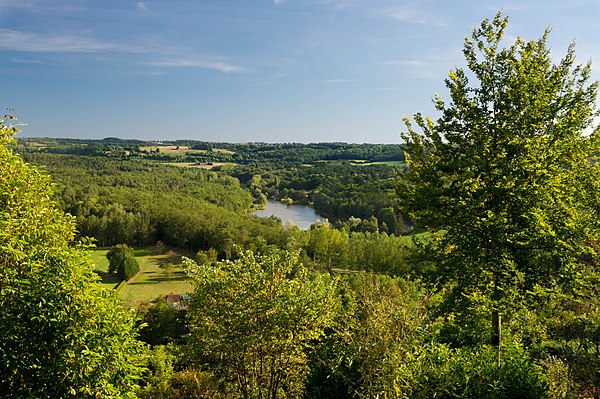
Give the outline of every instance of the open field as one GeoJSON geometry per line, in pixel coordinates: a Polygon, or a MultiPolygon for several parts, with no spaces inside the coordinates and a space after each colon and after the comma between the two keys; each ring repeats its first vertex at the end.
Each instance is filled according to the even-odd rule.
{"type": "MultiPolygon", "coordinates": [[[[155,146],[141,146],[140,149],[142,151],[155,152],[158,148],[159,153],[171,155],[185,155],[186,153],[193,154],[203,154],[208,153],[208,150],[194,149],[188,146],[162,145],[157,145],[155,146]]],[[[234,152],[228,150],[216,148],[211,151],[226,154],[233,154],[234,152]]]]}
{"type": "MultiPolygon", "coordinates": [[[[130,280],[119,288],[119,293],[128,302],[134,304],[153,300],[157,297],[173,293],[186,293],[191,290],[191,286],[186,280],[185,272],[181,266],[182,256],[192,257],[193,254],[178,250],[174,251],[167,248],[160,252],[156,247],[149,247],[135,250],[134,254],[140,266],[140,272],[130,280]],[[160,266],[171,262],[175,266],[169,276],[160,266]]],[[[96,266],[95,269],[102,279],[101,284],[108,289],[113,289],[121,282],[117,276],[107,274],[108,262],[106,255],[109,249],[94,249],[91,255],[92,260],[96,266]]]]}
{"type": "Polygon", "coordinates": [[[237,166],[236,165],[235,163],[221,162],[211,162],[210,164],[206,163],[200,163],[178,162],[168,162],[164,164],[178,167],[187,168],[192,168],[211,169],[215,167],[227,165],[233,166],[237,166]]]}
{"type": "Polygon", "coordinates": [[[109,250],[108,248],[96,249],[91,251],[91,258],[94,265],[94,269],[101,279],[101,283],[104,288],[109,289],[113,289],[120,283],[120,279],[114,274],[109,275],[108,272],[109,263],[106,255],[109,250]]]}
{"type": "Polygon", "coordinates": [[[405,165],[405,161],[381,161],[377,162],[359,161],[353,161],[352,163],[357,166],[381,165],[396,166],[400,166],[405,165]]]}

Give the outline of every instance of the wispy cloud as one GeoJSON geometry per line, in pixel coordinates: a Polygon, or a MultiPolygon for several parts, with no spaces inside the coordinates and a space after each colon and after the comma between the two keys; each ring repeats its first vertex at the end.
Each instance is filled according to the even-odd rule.
{"type": "Polygon", "coordinates": [[[417,10],[410,6],[399,6],[401,7],[396,7],[384,9],[378,12],[382,15],[391,18],[395,20],[404,22],[406,21],[410,22],[414,21],[417,17],[421,18],[420,14],[417,10]]]}
{"type": "Polygon", "coordinates": [[[214,70],[225,73],[235,73],[246,72],[246,69],[223,61],[215,61],[204,59],[197,57],[191,58],[166,58],[162,60],[148,62],[148,65],[152,66],[168,68],[197,68],[214,70]]]}
{"type": "Polygon", "coordinates": [[[354,80],[346,79],[327,79],[329,80],[324,80],[323,83],[330,84],[340,84],[349,83],[353,81],[354,80]]]}
{"type": "Polygon", "coordinates": [[[445,75],[455,61],[459,62],[460,50],[452,48],[444,50],[440,49],[422,55],[418,58],[406,59],[398,59],[385,61],[381,64],[388,66],[395,66],[401,69],[402,73],[414,77],[429,79],[438,80],[445,75]]]}
{"type": "Polygon", "coordinates": [[[49,4],[51,3],[35,0],[0,0],[0,11],[3,11],[11,9],[16,9],[27,10],[39,13],[45,12],[70,13],[85,10],[85,7],[78,5],[76,6],[68,4],[49,4]]]}
{"type": "MultiPolygon", "coordinates": [[[[225,73],[236,73],[245,72],[246,69],[214,57],[207,57],[200,55],[195,55],[188,50],[169,47],[162,47],[155,44],[133,44],[105,42],[83,36],[69,35],[48,35],[18,31],[9,29],[0,29],[0,50],[30,53],[48,54],[53,53],[80,53],[84,54],[97,53],[117,53],[135,55],[145,55],[147,60],[139,59],[131,62],[154,67],[173,68],[194,68],[215,70],[225,73]]],[[[14,62],[23,62],[23,58],[13,58],[14,62]]]]}
{"type": "Polygon", "coordinates": [[[427,25],[432,25],[442,27],[447,27],[448,25],[432,12],[428,12],[423,6],[418,3],[409,3],[411,4],[400,5],[396,5],[388,7],[381,7],[372,11],[372,15],[382,18],[392,19],[399,22],[408,23],[415,23],[427,25]]]}
{"type": "Polygon", "coordinates": [[[408,66],[418,68],[429,66],[433,63],[422,60],[391,60],[383,62],[384,65],[395,65],[408,66]]]}
{"type": "Polygon", "coordinates": [[[8,29],[0,29],[0,49],[13,51],[32,52],[45,52],[49,53],[58,52],[97,52],[102,51],[117,50],[116,46],[90,38],[70,35],[46,35],[31,33],[8,29]]]}
{"type": "Polygon", "coordinates": [[[22,64],[46,65],[54,65],[46,61],[35,59],[30,59],[15,57],[14,57],[10,59],[12,62],[22,64]]]}
{"type": "Polygon", "coordinates": [[[149,12],[150,10],[146,2],[138,2],[136,5],[136,9],[142,12],[149,12]]]}

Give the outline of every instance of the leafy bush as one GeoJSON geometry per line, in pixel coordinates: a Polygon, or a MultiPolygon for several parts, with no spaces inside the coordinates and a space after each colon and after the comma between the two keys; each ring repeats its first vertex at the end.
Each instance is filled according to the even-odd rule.
{"type": "Polygon", "coordinates": [[[509,342],[502,347],[501,360],[497,362],[498,353],[496,347],[486,346],[475,348],[452,349],[445,345],[433,344],[424,347],[419,360],[415,363],[414,378],[407,390],[410,398],[488,398],[492,399],[511,398],[548,398],[546,381],[543,368],[532,361],[520,344],[509,342]]]}

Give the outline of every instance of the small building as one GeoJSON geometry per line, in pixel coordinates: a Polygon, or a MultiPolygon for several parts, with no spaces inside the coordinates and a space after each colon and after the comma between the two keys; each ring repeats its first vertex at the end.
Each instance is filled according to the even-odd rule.
{"type": "Polygon", "coordinates": [[[171,306],[176,309],[183,310],[188,310],[189,308],[189,302],[190,298],[189,295],[185,294],[168,294],[166,300],[168,305],[171,306]]]}

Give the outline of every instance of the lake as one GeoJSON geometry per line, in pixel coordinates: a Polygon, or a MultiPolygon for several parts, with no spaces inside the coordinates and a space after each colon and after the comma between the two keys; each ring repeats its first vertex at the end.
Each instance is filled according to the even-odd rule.
{"type": "Polygon", "coordinates": [[[289,221],[303,230],[308,230],[313,223],[317,220],[322,220],[322,218],[316,213],[314,209],[308,206],[298,204],[289,206],[282,202],[274,200],[268,200],[266,207],[262,210],[255,211],[254,215],[261,217],[266,217],[275,216],[282,220],[284,225],[289,221]]]}

